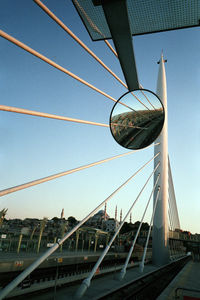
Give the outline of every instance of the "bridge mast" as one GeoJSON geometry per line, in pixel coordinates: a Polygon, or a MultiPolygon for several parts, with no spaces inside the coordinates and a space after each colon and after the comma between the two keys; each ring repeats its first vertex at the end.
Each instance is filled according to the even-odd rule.
{"type": "MultiPolygon", "coordinates": [[[[153,223],[152,244],[152,248],[153,264],[160,266],[165,264],[169,262],[168,232],[168,220],[167,216],[168,196],[168,127],[167,104],[167,90],[166,85],[165,62],[162,54],[161,56],[157,83],[157,94],[161,100],[165,109],[165,120],[163,128],[161,133],[155,142],[156,143],[160,143],[159,145],[154,147],[154,153],[156,154],[160,152],[159,156],[155,158],[154,162],[154,166],[156,166],[160,160],[160,164],[154,175],[154,184],[156,180],[159,173],[160,173],[160,177],[158,182],[158,186],[160,186],[160,191],[156,209],[153,223]]],[[[157,190],[155,190],[154,195],[154,204],[156,198],[157,190]]]]}

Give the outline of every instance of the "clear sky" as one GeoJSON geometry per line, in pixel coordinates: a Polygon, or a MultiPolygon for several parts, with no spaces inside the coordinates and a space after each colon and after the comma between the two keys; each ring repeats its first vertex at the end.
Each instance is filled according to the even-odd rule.
{"type": "MultiPolygon", "coordinates": [[[[134,37],[134,46],[140,84],[156,93],[156,85],[158,70],[158,62],[162,49],[167,60],[166,69],[168,93],[169,152],[180,220],[182,229],[189,230],[193,233],[200,232],[199,218],[200,212],[199,172],[200,126],[199,118],[200,114],[200,28],[193,28],[134,37]]],[[[0,112],[1,145],[0,150],[0,188],[3,189],[119,154],[128,152],[116,143],[107,128],[72,123],[4,112],[0,112]]],[[[113,106],[112,101],[92,90],[0,37],[0,88],[1,104],[13,106],[108,124],[110,112],[113,106]]],[[[43,217],[59,216],[63,207],[66,217],[73,215],[79,220],[108,196],[143,164],[153,156],[153,147],[125,157],[24,190],[2,197],[0,201],[0,209],[8,208],[8,218],[43,217]]],[[[0,1],[0,28],[21,41],[117,99],[127,90],[107,72],[31,0],[0,1]]],[[[46,0],[45,4],[115,72],[120,78],[124,80],[118,61],[103,41],[92,42],[75,9],[70,1],[60,0],[46,0]]],[[[118,205],[118,211],[123,207],[123,214],[126,212],[152,170],[152,163],[108,203],[108,215],[114,216],[115,205],[118,205]]],[[[151,182],[132,214],[133,222],[140,218],[152,186],[151,182]]],[[[152,205],[145,220],[149,222],[152,205]]]]}

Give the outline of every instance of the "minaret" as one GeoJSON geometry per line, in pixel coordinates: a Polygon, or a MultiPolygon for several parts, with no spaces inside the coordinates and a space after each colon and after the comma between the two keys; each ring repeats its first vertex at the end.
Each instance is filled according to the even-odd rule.
{"type": "Polygon", "coordinates": [[[61,219],[65,218],[64,217],[64,207],[61,212],[61,219]]]}
{"type": "Polygon", "coordinates": [[[130,213],[130,223],[132,223],[132,213],[130,213]]]}
{"type": "Polygon", "coordinates": [[[122,221],[122,208],[120,211],[120,224],[122,221]]]}
{"type": "Polygon", "coordinates": [[[104,215],[104,220],[108,219],[107,218],[107,202],[105,202],[104,215]]]}
{"type": "Polygon", "coordinates": [[[115,213],[115,221],[117,221],[117,206],[116,204],[115,213]]]}
{"type": "Polygon", "coordinates": [[[169,262],[168,234],[167,210],[168,200],[168,131],[167,96],[166,78],[165,69],[165,61],[162,52],[161,57],[159,64],[159,70],[157,84],[157,94],[161,101],[164,107],[165,113],[165,119],[162,131],[155,142],[160,144],[154,147],[154,154],[161,153],[154,160],[154,166],[155,168],[160,161],[160,164],[154,174],[154,184],[159,173],[160,175],[158,182],[157,187],[154,192],[154,204],[155,206],[156,195],[157,197],[158,187],[160,190],[155,212],[153,224],[152,250],[153,265],[161,266],[169,262]]]}

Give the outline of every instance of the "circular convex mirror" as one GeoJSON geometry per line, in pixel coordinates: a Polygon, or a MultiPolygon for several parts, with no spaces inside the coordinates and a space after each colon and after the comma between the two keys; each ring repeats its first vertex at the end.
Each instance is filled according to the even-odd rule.
{"type": "Polygon", "coordinates": [[[148,90],[143,89],[139,89],[127,93],[122,96],[115,104],[111,112],[110,119],[110,129],[113,136],[117,143],[126,148],[135,150],[144,148],[148,146],[156,140],[160,133],[163,127],[164,121],[164,108],[160,100],[157,95],[152,92],[148,90]]]}

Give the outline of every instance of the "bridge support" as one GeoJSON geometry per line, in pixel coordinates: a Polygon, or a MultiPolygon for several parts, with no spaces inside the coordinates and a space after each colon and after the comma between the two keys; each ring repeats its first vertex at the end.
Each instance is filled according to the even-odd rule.
{"type": "Polygon", "coordinates": [[[108,0],[101,1],[104,12],[109,29],[111,33],[112,39],[115,46],[119,61],[126,81],[129,91],[131,91],[135,89],[139,89],[139,85],[137,71],[133,46],[133,41],[129,21],[128,15],[128,11],[126,1],[122,0],[114,0],[116,1],[108,0]]]}
{"type": "MultiPolygon", "coordinates": [[[[159,156],[155,158],[154,162],[154,166],[156,166],[160,160],[160,165],[156,171],[154,175],[154,184],[156,180],[159,173],[160,173],[160,177],[158,183],[159,188],[160,186],[160,191],[155,212],[153,224],[152,241],[152,247],[153,265],[161,266],[169,262],[169,256],[168,233],[168,220],[167,216],[168,196],[168,139],[167,128],[168,124],[167,107],[167,100],[166,79],[165,68],[164,64],[163,53],[161,56],[158,76],[157,87],[157,94],[161,100],[165,109],[165,120],[163,128],[161,133],[155,142],[156,143],[161,143],[153,149],[156,155],[159,151],[160,152],[159,156]]],[[[155,204],[157,190],[155,190],[154,195],[154,206],[155,204]]]]}

